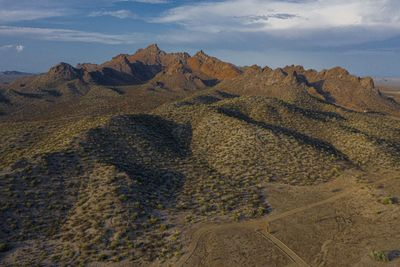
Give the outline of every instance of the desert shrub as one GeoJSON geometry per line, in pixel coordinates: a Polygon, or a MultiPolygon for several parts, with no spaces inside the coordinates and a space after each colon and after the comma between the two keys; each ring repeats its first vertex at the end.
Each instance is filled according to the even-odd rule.
{"type": "Polygon", "coordinates": [[[238,212],[234,212],[232,215],[232,219],[235,221],[239,221],[241,218],[241,214],[238,212]]]}
{"type": "Polygon", "coordinates": [[[10,248],[10,246],[8,244],[4,243],[0,243],[0,252],[5,252],[9,250],[10,248]]]}
{"type": "Polygon", "coordinates": [[[107,260],[108,256],[105,254],[100,254],[98,257],[98,261],[103,261],[107,260]]]}
{"type": "Polygon", "coordinates": [[[189,215],[185,216],[185,218],[186,222],[190,222],[189,223],[193,221],[193,219],[194,219],[192,215],[189,215]]]}
{"type": "Polygon", "coordinates": [[[163,232],[167,230],[168,229],[168,225],[164,224],[161,224],[160,226],[160,230],[163,232]]]}
{"type": "Polygon", "coordinates": [[[261,207],[263,206],[259,207],[258,206],[257,212],[259,216],[260,216],[264,215],[266,211],[265,207],[261,207]]]}
{"type": "Polygon", "coordinates": [[[391,205],[396,204],[398,203],[398,199],[395,197],[387,197],[382,200],[382,204],[387,205],[391,205]]]}
{"type": "Polygon", "coordinates": [[[129,199],[128,198],[126,195],[122,194],[119,196],[120,201],[125,202],[129,199]]]}
{"type": "Polygon", "coordinates": [[[383,251],[372,251],[370,254],[371,258],[375,260],[376,261],[384,262],[388,262],[389,260],[387,253],[383,251]]]}
{"type": "Polygon", "coordinates": [[[156,224],[159,220],[158,218],[154,216],[150,216],[150,218],[148,220],[149,224],[152,225],[156,224]]]}

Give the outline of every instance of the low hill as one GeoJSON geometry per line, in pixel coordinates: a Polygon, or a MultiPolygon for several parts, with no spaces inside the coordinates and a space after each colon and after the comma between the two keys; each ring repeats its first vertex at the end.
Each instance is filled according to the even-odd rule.
{"type": "Polygon", "coordinates": [[[271,209],[262,184],[278,183],[292,185],[313,185],[329,181],[349,169],[368,170],[378,168],[397,169],[400,158],[400,121],[385,115],[353,112],[313,98],[306,102],[295,103],[265,96],[241,96],[217,90],[207,90],[185,99],[160,106],[151,112],[128,115],[104,116],[74,119],[3,124],[1,128],[1,180],[0,236],[13,250],[1,259],[3,264],[56,265],[74,265],[98,262],[124,261],[141,265],[179,258],[183,251],[184,237],[191,224],[202,220],[235,221],[263,216],[271,209]]]}

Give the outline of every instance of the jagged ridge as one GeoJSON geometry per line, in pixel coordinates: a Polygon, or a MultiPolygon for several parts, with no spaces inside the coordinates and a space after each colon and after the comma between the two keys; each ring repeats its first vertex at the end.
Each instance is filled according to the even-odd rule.
{"type": "Polygon", "coordinates": [[[207,55],[201,51],[192,56],[186,53],[166,53],[154,44],[144,49],[140,49],[133,55],[120,54],[109,61],[99,65],[84,63],[73,67],[65,63],[58,64],[42,75],[20,79],[11,84],[3,95],[12,102],[17,103],[25,98],[57,101],[57,97],[80,96],[89,92],[92,87],[99,86],[112,87],[128,85],[140,85],[151,91],[180,91],[205,89],[216,85],[221,89],[242,95],[262,95],[274,97],[287,101],[309,101],[310,97],[315,97],[327,102],[350,109],[363,112],[378,112],[399,115],[400,109],[399,104],[383,96],[375,86],[373,81],[370,77],[362,78],[351,75],[345,70],[338,67],[322,71],[306,70],[301,66],[289,66],[273,70],[268,67],[261,68],[256,66],[240,68],[207,55]]]}

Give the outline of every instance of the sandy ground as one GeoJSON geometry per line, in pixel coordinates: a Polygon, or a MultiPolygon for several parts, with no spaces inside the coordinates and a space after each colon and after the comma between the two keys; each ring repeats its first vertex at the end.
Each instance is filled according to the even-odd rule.
{"type": "Polygon", "coordinates": [[[400,214],[400,204],[383,205],[380,201],[388,196],[400,196],[400,173],[388,172],[371,173],[367,175],[354,171],[350,171],[334,181],[317,186],[297,187],[275,184],[268,184],[267,189],[268,199],[273,209],[269,215],[262,219],[232,224],[215,224],[199,225],[195,227],[189,241],[186,254],[176,262],[170,262],[171,266],[327,266],[400,266],[400,261],[396,253],[400,248],[400,229],[398,225],[400,214]],[[372,259],[369,255],[373,250],[380,250],[392,252],[393,258],[389,263],[381,263],[372,259]]]}

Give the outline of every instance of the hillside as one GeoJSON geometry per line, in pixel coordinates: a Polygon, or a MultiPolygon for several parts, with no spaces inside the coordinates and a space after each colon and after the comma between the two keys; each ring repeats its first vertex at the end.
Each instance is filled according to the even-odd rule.
{"type": "Polygon", "coordinates": [[[131,261],[145,265],[149,262],[178,259],[185,250],[185,234],[192,224],[201,220],[236,221],[264,216],[271,209],[263,184],[313,185],[331,181],[347,170],[367,171],[380,168],[397,169],[400,158],[399,121],[382,115],[352,112],[312,98],[307,102],[295,104],[265,96],[240,96],[213,90],[209,90],[183,100],[161,106],[151,113],[59,121],[3,124],[1,138],[2,185],[1,214],[0,237],[14,249],[2,259],[4,263],[31,264],[84,264],[95,261],[131,261]]]}

